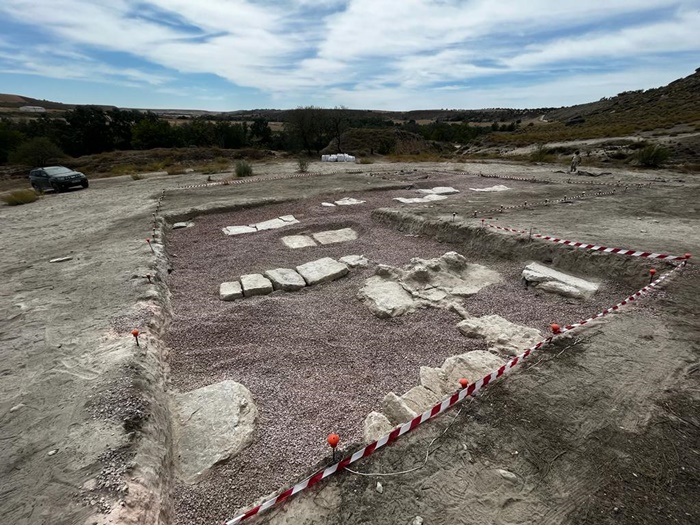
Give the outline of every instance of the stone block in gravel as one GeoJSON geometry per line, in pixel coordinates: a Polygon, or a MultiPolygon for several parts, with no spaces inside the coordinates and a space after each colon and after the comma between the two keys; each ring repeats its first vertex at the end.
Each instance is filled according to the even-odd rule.
{"type": "Polygon", "coordinates": [[[394,426],[400,424],[404,423],[412,419],[418,415],[418,413],[411,409],[402,398],[398,396],[394,393],[390,392],[383,398],[381,410],[394,426]]]}
{"type": "Polygon", "coordinates": [[[309,262],[296,267],[297,272],[302,276],[308,285],[313,285],[336,280],[346,275],[349,271],[348,267],[343,263],[328,257],[309,262]]]}
{"type": "Polygon", "coordinates": [[[366,267],[369,263],[368,259],[363,255],[350,255],[346,256],[340,258],[339,261],[347,264],[350,268],[354,268],[359,266],[366,267]]]}
{"type": "Polygon", "coordinates": [[[365,443],[370,443],[377,440],[390,432],[394,428],[390,421],[384,414],[374,411],[365,418],[363,425],[363,438],[365,443]]]}
{"type": "Polygon", "coordinates": [[[431,189],[419,189],[418,192],[425,194],[445,195],[456,194],[460,191],[452,187],[436,187],[431,189]]]}
{"type": "Polygon", "coordinates": [[[424,203],[447,199],[447,196],[433,194],[429,194],[422,197],[407,198],[401,197],[392,199],[402,203],[408,204],[413,203],[424,203]]]}
{"type": "Polygon", "coordinates": [[[273,290],[273,286],[270,280],[260,274],[247,274],[240,277],[243,292],[245,297],[249,297],[259,295],[265,295],[271,293],[273,290]]]}
{"type": "Polygon", "coordinates": [[[334,202],[336,203],[334,204],[342,206],[353,205],[355,205],[365,203],[365,201],[347,197],[344,198],[334,202]]]}
{"type": "Polygon", "coordinates": [[[285,216],[280,216],[279,219],[285,222],[292,224],[298,223],[299,221],[292,215],[283,215],[285,216]]]}
{"type": "Polygon", "coordinates": [[[292,224],[298,223],[299,221],[292,222],[283,220],[279,218],[269,220],[265,221],[251,225],[255,227],[258,231],[262,231],[274,229],[278,229],[292,224]]]}
{"type": "Polygon", "coordinates": [[[536,285],[538,289],[570,297],[585,298],[592,296],[599,289],[599,284],[576,277],[572,276],[536,262],[527,265],[522,272],[522,278],[528,282],[536,285]]]}
{"type": "Polygon", "coordinates": [[[308,247],[317,246],[316,242],[310,236],[302,235],[293,235],[287,236],[281,238],[282,242],[289,248],[294,249],[298,249],[308,247]]]}
{"type": "Polygon", "coordinates": [[[319,243],[323,245],[351,241],[357,239],[357,233],[351,228],[342,228],[344,229],[324,231],[312,234],[313,238],[319,243]]]}
{"type": "Polygon", "coordinates": [[[191,227],[195,224],[191,222],[177,222],[173,224],[172,229],[181,229],[191,227]]]}
{"type": "Polygon", "coordinates": [[[442,398],[455,392],[458,388],[459,384],[454,384],[450,383],[448,376],[441,368],[434,368],[426,366],[420,366],[420,381],[422,386],[433,392],[438,396],[442,398]]]}
{"type": "Polygon", "coordinates": [[[323,207],[336,207],[336,205],[332,203],[324,202],[322,202],[321,205],[323,207]]]}
{"type": "Polygon", "coordinates": [[[380,318],[386,318],[399,316],[414,311],[417,305],[411,294],[406,291],[400,284],[394,281],[386,279],[380,276],[373,276],[365,281],[364,285],[359,291],[357,296],[370,310],[374,315],[380,318]]]}
{"type": "Polygon", "coordinates": [[[234,236],[244,234],[257,232],[258,231],[255,227],[249,226],[229,226],[222,229],[225,235],[230,236],[234,236]]]}
{"type": "Polygon", "coordinates": [[[450,384],[458,385],[461,378],[466,378],[471,383],[475,382],[505,364],[505,360],[487,351],[476,350],[459,355],[447,358],[441,367],[447,376],[450,384]]]}
{"type": "Polygon", "coordinates": [[[220,299],[223,301],[231,301],[243,297],[243,290],[240,282],[236,281],[231,282],[225,282],[220,285],[220,299]]]}
{"type": "Polygon", "coordinates": [[[536,329],[512,323],[497,315],[488,315],[486,316],[469,318],[459,323],[457,327],[461,333],[468,337],[486,339],[489,350],[513,356],[522,352],[542,339],[542,333],[536,329]]]}
{"type": "Polygon", "coordinates": [[[416,386],[401,396],[409,408],[419,414],[423,413],[434,405],[441,401],[442,398],[430,390],[422,386],[416,386]]]}
{"type": "Polygon", "coordinates": [[[305,287],[306,283],[303,277],[293,269],[279,268],[272,270],[266,271],[265,275],[272,283],[274,290],[291,291],[297,291],[305,287]]]}
{"type": "Polygon", "coordinates": [[[234,456],[250,444],[253,439],[254,427],[258,412],[250,392],[242,385],[231,380],[227,380],[175,396],[175,443],[177,450],[178,471],[185,482],[195,482],[213,466],[234,456]]]}

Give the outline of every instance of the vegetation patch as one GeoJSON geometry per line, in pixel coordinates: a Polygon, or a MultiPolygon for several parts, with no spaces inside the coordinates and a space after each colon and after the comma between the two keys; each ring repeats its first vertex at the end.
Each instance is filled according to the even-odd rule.
{"type": "Polygon", "coordinates": [[[22,189],[20,190],[15,190],[1,196],[0,195],[0,200],[1,200],[10,206],[15,206],[29,203],[34,202],[39,199],[39,195],[32,189],[22,189]]]}

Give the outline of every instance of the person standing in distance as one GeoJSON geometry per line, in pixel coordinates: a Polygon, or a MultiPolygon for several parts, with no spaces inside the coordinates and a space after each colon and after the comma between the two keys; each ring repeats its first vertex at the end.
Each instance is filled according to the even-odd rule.
{"type": "Polygon", "coordinates": [[[574,173],[578,171],[577,170],[578,166],[581,162],[580,150],[576,150],[572,158],[570,168],[570,173],[574,173]]]}

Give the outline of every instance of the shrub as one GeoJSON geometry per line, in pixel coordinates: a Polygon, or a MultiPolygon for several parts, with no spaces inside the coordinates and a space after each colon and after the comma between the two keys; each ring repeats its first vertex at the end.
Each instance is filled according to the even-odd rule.
{"type": "Polygon", "coordinates": [[[373,160],[369,158],[363,157],[357,161],[357,163],[362,164],[373,164],[374,162],[373,160]]]}
{"type": "Polygon", "coordinates": [[[542,144],[538,144],[535,149],[530,155],[530,160],[534,162],[547,162],[553,160],[553,156],[549,150],[542,144]]]}
{"type": "Polygon", "coordinates": [[[298,168],[298,172],[303,173],[307,173],[308,171],[309,165],[309,161],[307,158],[299,157],[297,161],[298,168]]]}
{"type": "Polygon", "coordinates": [[[247,161],[243,160],[238,160],[235,164],[235,172],[237,177],[247,177],[253,175],[253,169],[251,165],[247,161]]]}
{"type": "Polygon", "coordinates": [[[61,149],[47,137],[35,137],[20,145],[10,156],[10,161],[17,164],[24,164],[34,166],[45,166],[66,156],[61,149]]]}
{"type": "Polygon", "coordinates": [[[671,152],[667,149],[657,144],[658,145],[648,145],[639,151],[637,153],[637,160],[638,164],[645,167],[658,168],[671,157],[671,152]]]}
{"type": "Polygon", "coordinates": [[[13,191],[1,196],[0,199],[8,205],[13,206],[25,204],[33,202],[39,199],[39,195],[32,189],[22,189],[13,191]]]}
{"type": "Polygon", "coordinates": [[[136,173],[132,173],[131,176],[132,180],[141,180],[145,177],[143,175],[136,173]]]}

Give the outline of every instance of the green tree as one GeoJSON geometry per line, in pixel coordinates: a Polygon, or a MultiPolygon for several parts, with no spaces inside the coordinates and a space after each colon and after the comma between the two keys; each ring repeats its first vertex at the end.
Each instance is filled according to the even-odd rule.
{"type": "Polygon", "coordinates": [[[68,152],[75,156],[114,150],[114,140],[106,112],[102,108],[95,106],[79,106],[66,113],[65,119],[69,126],[65,146],[68,152]]]}
{"type": "Polygon", "coordinates": [[[171,126],[167,121],[159,119],[146,118],[134,126],[132,130],[132,144],[135,149],[151,149],[161,147],[171,147],[176,146],[175,135],[171,126]]]}
{"type": "Polygon", "coordinates": [[[13,128],[12,122],[6,119],[2,119],[0,122],[0,164],[4,164],[8,161],[10,153],[18,147],[22,142],[24,137],[22,133],[13,128]]]}
{"type": "Polygon", "coordinates": [[[45,166],[54,163],[65,156],[62,150],[54,143],[49,139],[45,137],[35,137],[21,144],[15,151],[10,154],[10,161],[13,163],[36,167],[41,166],[45,166]]]}

